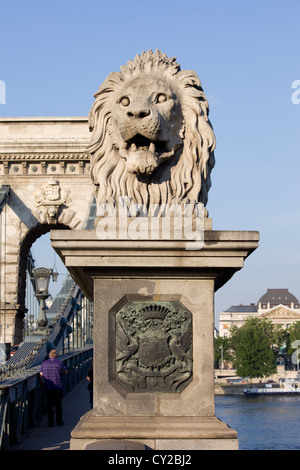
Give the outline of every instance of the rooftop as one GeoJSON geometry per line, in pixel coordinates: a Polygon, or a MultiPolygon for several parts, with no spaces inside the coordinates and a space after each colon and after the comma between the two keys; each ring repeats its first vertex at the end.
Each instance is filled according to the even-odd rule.
{"type": "Polygon", "coordinates": [[[257,308],[255,304],[246,305],[242,305],[242,304],[238,306],[231,306],[228,310],[227,308],[226,312],[233,312],[231,313],[237,312],[241,313],[243,312],[247,313],[253,312],[257,312],[257,308]]]}
{"type": "Polygon", "coordinates": [[[294,295],[289,292],[287,288],[281,289],[267,289],[267,291],[258,301],[258,303],[268,303],[268,302],[272,304],[285,304],[283,305],[294,303],[299,303],[299,301],[294,295]]]}
{"type": "Polygon", "coordinates": [[[249,305],[244,305],[242,304],[229,307],[225,312],[238,313],[253,313],[257,312],[258,304],[267,304],[269,303],[271,307],[282,304],[282,305],[291,306],[292,303],[296,304],[295,308],[299,308],[299,300],[292,294],[291,294],[287,288],[281,288],[279,289],[267,289],[267,292],[258,300],[257,304],[252,303],[249,305]]]}

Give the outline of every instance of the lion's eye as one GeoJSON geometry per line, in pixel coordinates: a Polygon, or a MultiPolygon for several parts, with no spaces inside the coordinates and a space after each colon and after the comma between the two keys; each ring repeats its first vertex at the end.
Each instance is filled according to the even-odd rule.
{"type": "Polygon", "coordinates": [[[156,100],[157,103],[165,103],[163,102],[167,101],[167,96],[165,94],[161,93],[157,95],[156,100]]]}
{"type": "Polygon", "coordinates": [[[130,103],[130,101],[128,97],[122,97],[120,101],[120,104],[125,107],[127,107],[130,103]]]}

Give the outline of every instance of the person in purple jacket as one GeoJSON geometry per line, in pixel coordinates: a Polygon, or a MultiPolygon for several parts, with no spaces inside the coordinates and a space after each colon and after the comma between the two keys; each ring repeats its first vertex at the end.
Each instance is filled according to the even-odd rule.
{"type": "Polygon", "coordinates": [[[43,362],[40,369],[40,375],[43,381],[43,387],[45,391],[46,401],[47,407],[48,425],[53,428],[54,420],[54,408],[55,406],[56,419],[56,423],[59,427],[64,424],[62,418],[62,407],[63,385],[63,374],[67,374],[67,371],[65,367],[62,362],[57,359],[57,354],[56,350],[51,350],[49,354],[49,359],[43,362]]]}

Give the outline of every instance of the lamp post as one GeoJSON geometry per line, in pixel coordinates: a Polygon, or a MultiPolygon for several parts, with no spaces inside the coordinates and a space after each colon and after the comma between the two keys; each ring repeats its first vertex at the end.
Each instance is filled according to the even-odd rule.
{"type": "Polygon", "coordinates": [[[45,301],[49,294],[48,290],[49,286],[50,277],[52,273],[52,269],[42,268],[33,269],[33,273],[35,281],[35,294],[37,299],[39,303],[39,308],[38,327],[45,328],[47,324],[46,310],[46,306],[45,301]]]}

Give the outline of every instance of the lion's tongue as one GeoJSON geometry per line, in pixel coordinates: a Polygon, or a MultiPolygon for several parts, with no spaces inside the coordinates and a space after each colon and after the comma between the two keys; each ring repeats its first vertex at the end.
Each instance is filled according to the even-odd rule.
{"type": "Polygon", "coordinates": [[[127,160],[127,169],[130,173],[143,174],[148,175],[146,174],[151,174],[158,165],[153,153],[146,148],[146,150],[140,148],[132,151],[129,149],[127,160]]]}

